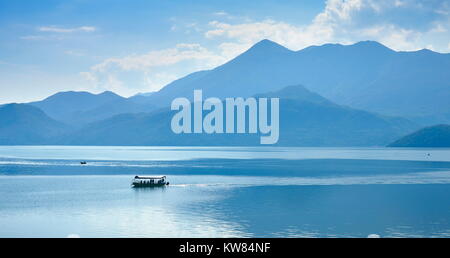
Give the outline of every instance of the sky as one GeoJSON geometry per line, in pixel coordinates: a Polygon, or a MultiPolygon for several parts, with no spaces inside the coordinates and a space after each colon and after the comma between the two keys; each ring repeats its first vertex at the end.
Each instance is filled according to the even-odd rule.
{"type": "Polygon", "coordinates": [[[155,1],[149,0],[0,0],[0,103],[39,101],[57,92],[70,90],[97,93],[109,90],[126,97],[139,93],[157,91],[172,81],[199,70],[211,69],[232,59],[262,39],[270,39],[293,50],[299,50],[308,46],[329,43],[351,44],[363,40],[375,40],[397,51],[411,51],[427,48],[437,52],[450,53],[450,0],[295,0],[260,1],[224,0],[220,1],[188,0],[155,1]]]}

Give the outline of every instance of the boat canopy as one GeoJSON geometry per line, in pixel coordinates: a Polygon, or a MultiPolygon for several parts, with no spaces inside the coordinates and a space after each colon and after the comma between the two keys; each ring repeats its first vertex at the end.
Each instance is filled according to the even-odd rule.
{"type": "Polygon", "coordinates": [[[156,180],[160,179],[164,179],[167,177],[165,176],[135,176],[135,179],[152,179],[156,180]]]}

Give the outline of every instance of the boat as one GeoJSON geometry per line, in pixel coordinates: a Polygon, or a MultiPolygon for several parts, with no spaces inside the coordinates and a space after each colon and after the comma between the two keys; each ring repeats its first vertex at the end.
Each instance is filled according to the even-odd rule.
{"type": "Polygon", "coordinates": [[[166,176],[135,176],[131,183],[132,187],[153,187],[164,186],[169,185],[169,182],[166,181],[166,176]]]}
{"type": "Polygon", "coordinates": [[[85,161],[81,161],[80,164],[82,165],[86,165],[88,163],[85,161]]]}

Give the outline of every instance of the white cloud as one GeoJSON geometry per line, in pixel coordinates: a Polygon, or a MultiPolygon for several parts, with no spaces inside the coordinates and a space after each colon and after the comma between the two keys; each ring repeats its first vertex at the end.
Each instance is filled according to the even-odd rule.
{"type": "MultiPolygon", "coordinates": [[[[248,46],[266,38],[277,42],[289,48],[296,50],[312,45],[318,45],[326,43],[339,43],[348,44],[363,40],[376,40],[396,50],[416,50],[430,45],[432,40],[436,34],[445,35],[450,27],[450,18],[442,14],[442,10],[449,9],[447,4],[437,1],[425,6],[420,1],[412,0],[407,1],[373,0],[328,0],[323,11],[316,15],[310,24],[302,25],[295,25],[269,19],[253,22],[233,24],[217,21],[209,22],[210,29],[204,33],[206,38],[211,39],[222,38],[232,42],[221,43],[223,46],[227,45],[234,49],[245,50],[248,46]],[[423,25],[419,28],[412,28],[411,23],[420,18],[423,25]],[[441,14],[436,15],[439,9],[441,14]]],[[[446,50],[446,46],[441,44],[437,49],[442,51],[446,50]]]]}
{"type": "Polygon", "coordinates": [[[73,28],[64,28],[53,26],[42,26],[44,27],[40,27],[36,30],[43,32],[63,33],[84,32],[93,32],[97,30],[95,27],[91,26],[84,26],[73,28]]]}
{"type": "Polygon", "coordinates": [[[214,12],[213,15],[218,16],[228,16],[229,14],[227,12],[223,11],[217,11],[219,12],[214,12]]]}
{"type": "Polygon", "coordinates": [[[20,39],[27,40],[42,40],[46,39],[46,37],[38,35],[27,35],[29,36],[24,36],[20,37],[20,39]]]}
{"type": "Polygon", "coordinates": [[[221,58],[216,55],[205,48],[198,44],[177,44],[176,47],[157,51],[151,51],[142,55],[132,55],[120,58],[110,58],[92,67],[92,71],[103,72],[115,66],[125,71],[134,70],[146,71],[153,67],[169,66],[187,60],[202,60],[206,67],[210,67],[221,62],[221,58]]]}
{"type": "MultiPolygon", "coordinates": [[[[332,32],[328,27],[308,26],[297,26],[286,23],[272,20],[262,20],[264,21],[257,22],[238,24],[233,25],[216,21],[211,22],[210,25],[213,28],[205,33],[205,37],[210,39],[220,37],[230,40],[234,40],[234,42],[226,42],[221,44],[220,47],[225,53],[227,52],[236,54],[245,50],[255,43],[263,39],[270,39],[289,48],[296,50],[310,45],[326,43],[332,38],[332,32]]],[[[224,54],[224,56],[231,56],[228,54],[224,54]]]]}
{"type": "Polygon", "coordinates": [[[173,18],[169,20],[174,23],[172,25],[170,28],[170,31],[175,32],[179,32],[181,31],[185,33],[185,34],[196,33],[200,32],[202,30],[201,29],[198,23],[190,21],[191,22],[186,22],[178,21],[177,19],[173,18]]]}
{"type": "Polygon", "coordinates": [[[64,36],[56,35],[50,35],[46,36],[40,35],[30,35],[26,36],[23,36],[19,38],[23,40],[37,41],[54,40],[64,40],[65,38],[64,36]]]}
{"type": "Polygon", "coordinates": [[[72,56],[76,56],[78,57],[85,56],[85,53],[83,51],[77,50],[68,50],[64,52],[66,54],[72,56]]]}
{"type": "Polygon", "coordinates": [[[115,87],[124,95],[150,90],[157,90],[173,80],[194,71],[213,68],[237,56],[262,39],[270,39],[291,49],[298,50],[313,45],[319,45],[327,43],[336,43],[349,44],[364,40],[376,40],[396,50],[408,51],[427,48],[442,52],[450,50],[450,33],[450,6],[449,1],[430,0],[426,5],[417,0],[328,0],[323,10],[314,17],[309,24],[293,24],[273,19],[264,19],[257,21],[242,17],[230,20],[230,15],[222,10],[213,14],[215,20],[205,24],[191,23],[172,26],[173,31],[183,29],[185,33],[201,33],[208,43],[217,42],[217,48],[207,48],[199,44],[179,44],[172,48],[153,51],[143,54],[135,54],[122,57],[109,58],[98,64],[91,67],[90,71],[82,73],[82,76],[98,88],[108,88],[115,87]],[[132,78],[138,81],[134,85],[135,89],[130,89],[130,83],[124,73],[133,74],[132,78]]]}
{"type": "Polygon", "coordinates": [[[227,60],[223,57],[218,55],[198,44],[191,44],[181,43],[172,48],[153,51],[144,54],[136,54],[123,57],[108,58],[102,62],[91,67],[90,71],[79,73],[87,81],[97,90],[115,90],[123,95],[133,95],[137,92],[141,92],[147,90],[155,91],[174,80],[180,77],[199,70],[214,68],[227,60]],[[122,81],[130,79],[142,78],[135,83],[135,87],[131,88],[122,81]]]}
{"type": "Polygon", "coordinates": [[[332,30],[328,27],[321,27],[314,24],[310,26],[296,26],[283,22],[271,20],[263,20],[263,21],[239,24],[231,24],[214,21],[210,23],[211,29],[205,32],[205,37],[210,39],[217,38],[222,38],[233,41],[229,42],[223,42],[219,47],[222,51],[222,55],[228,57],[234,56],[244,51],[257,42],[263,39],[269,39],[285,46],[291,49],[297,50],[311,45],[327,43],[332,37],[332,30]]]}
{"type": "Polygon", "coordinates": [[[323,24],[330,24],[344,21],[348,21],[352,18],[352,13],[361,10],[363,7],[363,0],[350,0],[346,1],[338,0],[328,0],[324,11],[316,16],[314,23],[323,24]]]}
{"type": "Polygon", "coordinates": [[[152,92],[157,91],[163,87],[164,86],[177,79],[178,79],[178,76],[172,73],[163,72],[159,72],[157,73],[145,73],[144,80],[145,80],[145,84],[146,86],[141,90],[144,92],[152,92]]]}
{"type": "Polygon", "coordinates": [[[80,74],[85,80],[89,82],[93,85],[97,85],[98,84],[98,80],[94,73],[90,72],[80,72],[80,74]]]}
{"type": "Polygon", "coordinates": [[[25,40],[32,40],[34,41],[39,40],[43,41],[44,40],[62,40],[67,39],[67,35],[72,33],[79,32],[94,32],[98,29],[97,28],[92,26],[84,26],[72,28],[65,28],[54,26],[43,26],[36,29],[39,32],[43,32],[38,35],[29,35],[20,37],[20,39],[25,40]]]}
{"type": "Polygon", "coordinates": [[[422,33],[412,30],[405,29],[397,27],[393,25],[381,25],[379,26],[374,26],[370,27],[360,30],[361,39],[371,39],[376,40],[388,46],[393,49],[398,50],[406,50],[410,51],[417,50],[424,48],[424,46],[419,46],[416,41],[422,34],[422,33]]]}

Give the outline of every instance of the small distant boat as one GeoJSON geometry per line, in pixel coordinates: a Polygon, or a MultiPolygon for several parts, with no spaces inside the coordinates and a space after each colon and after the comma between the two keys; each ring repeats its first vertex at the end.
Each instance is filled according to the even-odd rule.
{"type": "Polygon", "coordinates": [[[166,176],[135,176],[132,182],[132,186],[135,187],[153,187],[164,186],[169,185],[169,182],[166,181],[166,176]]]}
{"type": "Polygon", "coordinates": [[[81,165],[86,165],[88,163],[85,161],[80,162],[81,165]]]}

